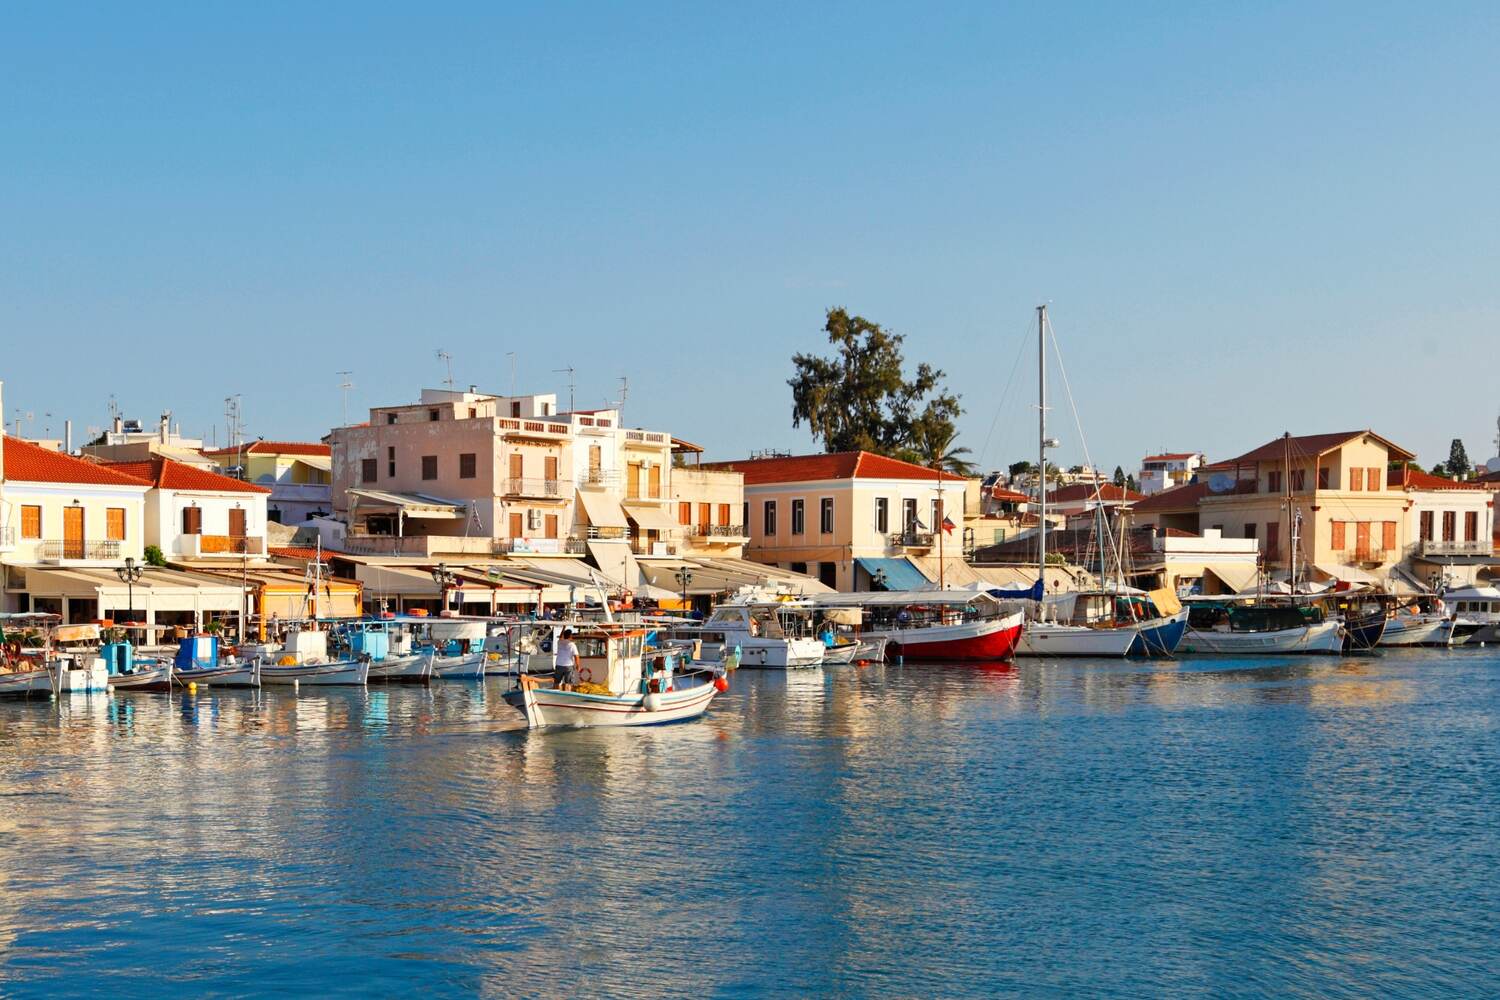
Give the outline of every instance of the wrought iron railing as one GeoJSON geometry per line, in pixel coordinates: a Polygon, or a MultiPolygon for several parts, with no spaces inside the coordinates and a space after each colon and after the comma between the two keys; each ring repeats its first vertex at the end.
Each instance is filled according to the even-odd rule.
{"type": "Polygon", "coordinates": [[[1493,554],[1493,545],[1492,541],[1476,540],[1423,540],[1421,544],[1420,551],[1423,556],[1489,556],[1493,554]]]}
{"type": "Polygon", "coordinates": [[[934,545],[934,536],[932,532],[907,531],[890,535],[891,544],[897,546],[926,548],[934,545]]]}
{"type": "Polygon", "coordinates": [[[543,497],[560,497],[562,493],[561,481],[557,479],[509,478],[505,481],[507,495],[518,496],[543,497]]]}
{"type": "Polygon", "coordinates": [[[91,560],[96,561],[120,559],[121,542],[117,540],[44,540],[39,547],[39,557],[44,560],[91,560]]]}

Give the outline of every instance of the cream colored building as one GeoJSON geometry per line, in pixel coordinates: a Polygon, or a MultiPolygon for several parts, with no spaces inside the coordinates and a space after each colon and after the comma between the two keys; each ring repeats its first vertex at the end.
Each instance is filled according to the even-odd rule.
{"type": "Polygon", "coordinates": [[[235,447],[211,450],[204,453],[220,473],[268,488],[267,518],[276,523],[296,525],[315,517],[325,516],[333,510],[332,500],[331,449],[324,443],[273,441],[259,439],[235,447]]]}
{"type": "Polygon", "coordinates": [[[966,479],[864,451],[816,455],[764,458],[704,464],[703,468],[742,473],[744,480],[744,522],[748,530],[747,557],[812,577],[840,591],[879,589],[883,580],[888,590],[929,582],[906,557],[960,556],[962,551],[966,479]],[[955,529],[938,539],[946,505],[955,529]]]}
{"type": "Polygon", "coordinates": [[[1405,566],[1410,582],[1425,588],[1473,586],[1482,575],[1496,567],[1494,503],[1496,494],[1481,483],[1440,478],[1410,467],[1392,470],[1388,478],[1392,488],[1403,490],[1409,502],[1404,521],[1405,566]]]}
{"type": "MultiPolygon", "coordinates": [[[[672,471],[670,510],[676,522],[675,535],[678,554],[740,559],[749,540],[744,522],[744,476],[738,472],[679,466],[672,471]]],[[[679,455],[683,451],[679,441],[679,455]]]]}

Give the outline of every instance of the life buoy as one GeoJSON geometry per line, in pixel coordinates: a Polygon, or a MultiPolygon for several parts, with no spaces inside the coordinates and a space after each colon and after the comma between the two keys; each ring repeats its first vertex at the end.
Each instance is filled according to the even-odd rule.
{"type": "Polygon", "coordinates": [[[543,652],[550,653],[553,651],[553,642],[550,633],[540,641],[540,647],[543,652]]]}
{"type": "Polygon", "coordinates": [[[590,667],[579,667],[577,673],[579,680],[586,683],[593,683],[593,675],[590,667]]]}

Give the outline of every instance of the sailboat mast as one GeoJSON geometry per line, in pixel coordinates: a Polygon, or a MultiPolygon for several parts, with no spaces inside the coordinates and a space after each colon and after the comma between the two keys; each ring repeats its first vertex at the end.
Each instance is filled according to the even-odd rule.
{"type": "Polygon", "coordinates": [[[1047,407],[1046,384],[1045,339],[1046,305],[1037,306],[1038,322],[1038,360],[1039,438],[1038,443],[1039,523],[1038,562],[1039,578],[1044,598],[1046,591],[1045,576],[1046,556],[1047,510],[1045,474],[1047,445],[1046,432],[1046,413],[1047,407]]]}

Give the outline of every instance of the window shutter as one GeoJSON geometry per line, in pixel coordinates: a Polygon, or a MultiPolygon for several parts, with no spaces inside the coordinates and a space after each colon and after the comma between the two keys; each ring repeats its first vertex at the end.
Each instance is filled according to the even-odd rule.
{"type": "Polygon", "coordinates": [[[1396,522],[1392,521],[1384,521],[1382,531],[1382,548],[1388,553],[1394,552],[1396,546],[1396,522]]]}
{"type": "Polygon", "coordinates": [[[1342,551],[1346,548],[1345,523],[1340,521],[1334,521],[1330,523],[1331,548],[1336,551],[1342,551]]]}

